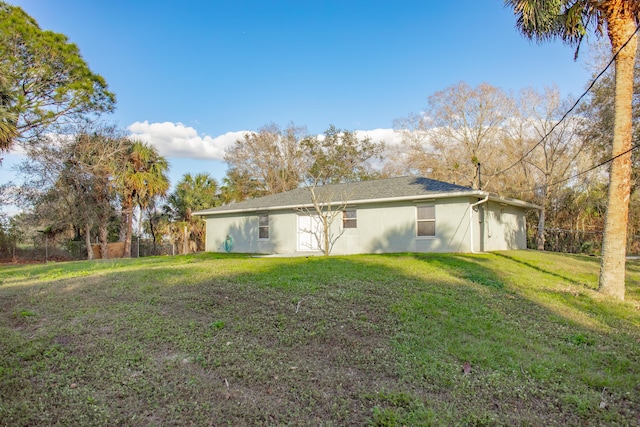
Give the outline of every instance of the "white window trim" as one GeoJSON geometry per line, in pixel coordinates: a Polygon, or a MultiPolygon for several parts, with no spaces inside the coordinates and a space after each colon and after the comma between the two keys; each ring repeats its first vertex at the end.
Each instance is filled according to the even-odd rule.
{"type": "Polygon", "coordinates": [[[342,227],[344,230],[353,229],[357,229],[358,227],[358,217],[357,210],[354,208],[344,208],[342,212],[342,227]],[[346,218],[345,215],[347,211],[351,211],[355,212],[355,217],[353,218],[346,218]],[[354,221],[355,223],[355,227],[346,227],[344,226],[347,221],[354,221]]]}
{"type": "Polygon", "coordinates": [[[271,236],[270,228],[271,220],[269,215],[267,214],[261,214],[259,215],[258,216],[258,241],[266,241],[270,240],[270,234],[271,236]],[[268,237],[264,238],[260,238],[260,229],[263,228],[267,228],[267,233],[268,237]],[[267,217],[267,219],[268,225],[264,226],[260,226],[260,218],[263,217],[267,217]]]}
{"type": "Polygon", "coordinates": [[[436,205],[434,204],[421,204],[415,206],[415,221],[416,227],[415,231],[416,233],[415,235],[416,239],[423,239],[428,240],[437,238],[436,205]],[[418,222],[434,222],[434,235],[424,236],[418,235],[418,222]],[[434,218],[426,220],[418,220],[418,207],[434,207],[434,218]]]}

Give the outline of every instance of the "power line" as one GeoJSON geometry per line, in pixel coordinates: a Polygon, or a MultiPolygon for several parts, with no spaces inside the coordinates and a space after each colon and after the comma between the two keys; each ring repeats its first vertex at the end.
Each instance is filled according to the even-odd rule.
{"type": "MultiPolygon", "coordinates": [[[[603,166],[629,153],[640,146],[640,144],[636,144],[627,150],[617,155],[587,169],[583,171],[577,173],[567,178],[547,184],[547,188],[555,186],[561,184],[579,177],[585,174],[603,166]]],[[[515,191],[520,194],[535,190],[539,187],[531,187],[531,188],[519,190],[515,191]]]]}
{"type": "Polygon", "coordinates": [[[604,68],[593,80],[586,90],[580,96],[571,107],[559,120],[539,141],[514,163],[505,169],[493,174],[493,176],[505,173],[520,163],[550,136],[553,132],[569,115],[579,104],[582,100],[591,90],[599,79],[608,69],[613,63],[619,54],[628,44],[640,29],[640,26],[637,26],[635,31],[613,56],[604,68]]]}
{"type": "Polygon", "coordinates": [[[636,148],[640,147],[640,144],[636,144],[627,150],[609,159],[576,174],[570,177],[553,183],[552,185],[557,185],[568,181],[576,178],[594,170],[607,164],[629,153],[636,148]]]}

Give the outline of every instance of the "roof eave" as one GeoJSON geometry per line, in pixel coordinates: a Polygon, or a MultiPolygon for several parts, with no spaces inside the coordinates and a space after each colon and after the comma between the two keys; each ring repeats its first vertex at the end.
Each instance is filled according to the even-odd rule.
{"type": "Polygon", "coordinates": [[[538,205],[520,200],[502,196],[494,193],[489,193],[489,201],[497,202],[498,203],[513,206],[520,207],[525,209],[534,210],[541,210],[542,208],[538,205]]]}
{"type": "MultiPolygon", "coordinates": [[[[406,196],[385,198],[337,201],[329,203],[330,206],[341,205],[358,205],[388,202],[424,201],[460,197],[475,197],[484,198],[489,196],[489,200],[507,205],[539,210],[539,206],[526,202],[515,199],[508,198],[484,191],[478,190],[470,190],[466,191],[462,191],[406,196]]],[[[209,216],[242,213],[251,213],[266,212],[280,210],[296,210],[313,209],[313,204],[309,203],[307,204],[286,205],[272,206],[265,206],[240,209],[229,209],[218,211],[199,211],[192,213],[192,215],[201,216],[209,216]]]]}

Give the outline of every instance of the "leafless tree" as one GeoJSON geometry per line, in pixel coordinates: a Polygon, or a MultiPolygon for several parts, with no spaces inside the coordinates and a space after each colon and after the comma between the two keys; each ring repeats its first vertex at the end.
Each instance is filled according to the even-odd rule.
{"type": "Polygon", "coordinates": [[[562,100],[558,88],[546,88],[543,93],[530,89],[522,90],[519,99],[519,121],[524,132],[518,139],[524,142],[524,146],[532,150],[522,161],[523,168],[527,168],[530,182],[529,186],[533,191],[533,200],[542,207],[539,213],[537,236],[537,248],[543,251],[546,213],[550,203],[557,193],[569,184],[566,180],[572,171],[577,171],[580,157],[585,147],[585,141],[578,135],[577,128],[581,119],[575,117],[559,121],[570,107],[568,100],[562,100]]]}
{"type": "Polygon", "coordinates": [[[240,176],[249,176],[256,180],[266,194],[274,194],[297,188],[302,180],[303,174],[307,169],[307,160],[300,146],[300,142],[307,134],[306,128],[291,124],[283,130],[276,123],[271,123],[254,132],[246,133],[242,139],[237,140],[233,146],[225,152],[225,160],[228,164],[230,169],[240,176]]]}
{"type": "Polygon", "coordinates": [[[309,192],[311,205],[299,207],[298,211],[311,218],[312,225],[310,229],[301,230],[311,234],[316,241],[318,246],[325,256],[329,256],[335,243],[345,231],[341,226],[337,232],[333,226],[336,219],[342,215],[348,204],[348,195],[344,192],[339,191],[340,186],[336,185],[319,185],[322,180],[320,177],[314,177],[305,188],[309,192]],[[313,224],[317,217],[318,224],[313,224]]]}
{"type": "MultiPolygon", "coordinates": [[[[500,89],[485,83],[473,87],[461,82],[429,96],[427,109],[419,114],[413,114],[404,119],[396,121],[395,126],[402,134],[409,152],[406,163],[409,169],[432,178],[476,188],[478,187],[478,163],[480,163],[484,174],[490,179],[500,168],[500,160],[503,155],[503,130],[508,120],[513,115],[514,107],[512,99],[500,89]]],[[[490,185],[490,181],[485,181],[483,187],[490,185]]]]}

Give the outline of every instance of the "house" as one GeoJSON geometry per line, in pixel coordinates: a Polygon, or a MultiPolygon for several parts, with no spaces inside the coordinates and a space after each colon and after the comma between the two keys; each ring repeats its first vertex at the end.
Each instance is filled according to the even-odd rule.
{"type": "Polygon", "coordinates": [[[265,196],[194,213],[206,219],[206,250],[213,252],[231,252],[277,254],[307,253],[320,251],[328,240],[332,254],[411,252],[476,252],[527,248],[525,211],[539,208],[535,205],[519,200],[502,197],[488,192],[421,177],[401,177],[297,189],[278,194],[265,196]],[[325,236],[322,225],[323,218],[335,214],[335,218],[325,236]],[[318,205],[324,213],[318,216],[318,205]]]}

